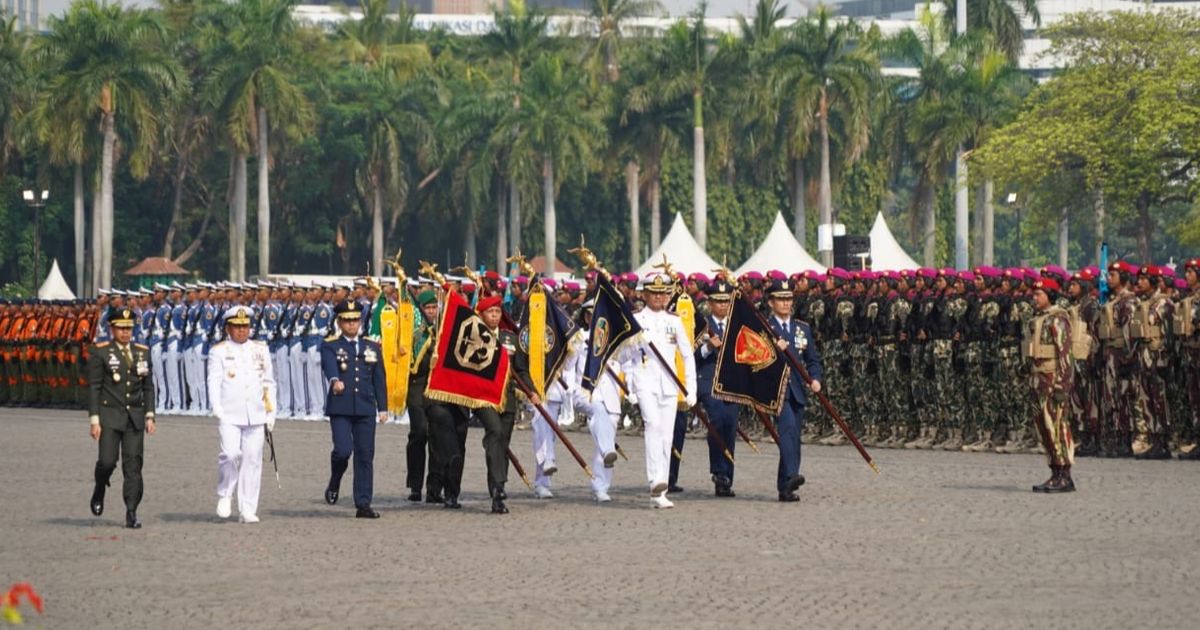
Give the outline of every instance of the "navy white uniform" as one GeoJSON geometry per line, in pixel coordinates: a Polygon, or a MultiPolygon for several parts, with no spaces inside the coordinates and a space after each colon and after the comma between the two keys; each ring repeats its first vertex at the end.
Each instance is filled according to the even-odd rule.
{"type": "Polygon", "coordinates": [[[310,305],[293,303],[294,312],[287,342],[287,364],[289,373],[291,401],[290,405],[291,417],[297,418],[306,416],[308,411],[308,398],[304,368],[305,357],[302,342],[305,331],[312,316],[313,309],[310,305]]]}
{"type": "MultiPolygon", "coordinates": [[[[187,306],[181,301],[170,307],[164,352],[164,360],[166,367],[168,398],[168,409],[176,413],[182,410],[184,406],[184,386],[182,376],[183,371],[182,350],[187,322],[187,306]]],[[[179,285],[174,285],[173,289],[182,289],[179,285]]]]}
{"type": "MultiPolygon", "coordinates": [[[[595,499],[601,503],[611,500],[608,493],[613,477],[613,467],[617,457],[615,440],[618,419],[621,414],[621,394],[620,386],[611,375],[620,373],[620,365],[614,360],[610,360],[605,371],[601,373],[590,395],[581,388],[574,388],[573,395],[576,408],[586,409],[588,418],[588,428],[595,444],[591,465],[593,473],[591,487],[595,499]]],[[[579,383],[586,365],[588,332],[582,329],[572,344],[572,353],[568,357],[563,372],[571,374],[574,383],[579,383]]]]}
{"type": "MultiPolygon", "coordinates": [[[[168,367],[166,359],[166,336],[170,326],[171,305],[165,301],[160,305],[147,309],[152,311],[148,336],[148,344],[150,348],[155,388],[156,412],[161,415],[169,408],[168,367]]],[[[161,290],[168,290],[165,286],[160,285],[155,288],[161,290]]]]}
{"type": "Polygon", "coordinates": [[[326,302],[320,301],[314,307],[313,315],[302,339],[302,346],[305,356],[304,365],[308,407],[305,417],[310,420],[318,420],[324,417],[326,384],[320,352],[323,339],[329,332],[333,316],[332,306],[326,302]]]}
{"type": "MultiPolygon", "coordinates": [[[[261,483],[263,451],[265,432],[274,426],[276,393],[271,360],[266,343],[250,340],[242,343],[226,340],[211,347],[207,376],[213,411],[219,422],[220,448],[218,458],[218,516],[225,518],[231,514],[231,499],[236,490],[239,516],[242,522],[258,523],[257,510],[261,483]]],[[[225,311],[224,319],[227,324],[250,324],[250,307],[236,306],[225,311]]]]}

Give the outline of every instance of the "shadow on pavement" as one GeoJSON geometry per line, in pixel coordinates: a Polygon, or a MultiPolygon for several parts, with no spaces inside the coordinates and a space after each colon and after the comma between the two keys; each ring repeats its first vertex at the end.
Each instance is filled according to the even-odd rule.
{"type": "Polygon", "coordinates": [[[963,484],[945,484],[940,487],[948,489],[997,492],[1006,493],[1010,493],[1031,494],[1029,488],[1024,486],[1019,487],[1005,484],[999,485],[963,484]]]}
{"type": "Polygon", "coordinates": [[[171,523],[214,523],[223,522],[227,519],[221,519],[214,514],[210,513],[204,513],[200,514],[192,513],[165,513],[158,515],[162,520],[171,523]]]}
{"type": "Polygon", "coordinates": [[[96,518],[81,518],[58,517],[43,520],[42,522],[49,525],[57,525],[88,528],[114,525],[118,525],[117,521],[110,521],[102,517],[96,518]]]}

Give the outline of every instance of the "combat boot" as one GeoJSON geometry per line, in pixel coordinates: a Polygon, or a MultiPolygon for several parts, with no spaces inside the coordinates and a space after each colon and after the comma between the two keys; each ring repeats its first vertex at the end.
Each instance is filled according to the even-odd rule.
{"type": "Polygon", "coordinates": [[[1048,489],[1060,479],[1060,467],[1053,465],[1050,466],[1052,473],[1051,478],[1041,484],[1035,485],[1032,487],[1032,491],[1036,493],[1043,493],[1048,492],[1048,489]]]}
{"type": "Polygon", "coordinates": [[[1117,431],[1115,447],[1115,457],[1132,457],[1134,454],[1132,443],[1132,431],[1117,431]]]}
{"type": "Polygon", "coordinates": [[[847,439],[843,433],[839,430],[835,429],[834,433],[819,442],[824,445],[835,446],[839,446],[846,443],[847,439]]]}
{"type": "Polygon", "coordinates": [[[1195,461],[1200,460],[1200,443],[1192,448],[1188,453],[1180,452],[1178,455],[1178,459],[1185,461],[1195,461]]]}
{"type": "Polygon", "coordinates": [[[1026,430],[1023,425],[1009,431],[1008,438],[1005,444],[996,447],[994,452],[1008,454],[1018,453],[1025,439],[1026,430]]]}
{"type": "Polygon", "coordinates": [[[941,450],[954,451],[962,450],[963,445],[963,429],[951,429],[947,431],[948,436],[947,439],[940,444],[941,450]]]}
{"type": "Polygon", "coordinates": [[[937,427],[923,427],[919,438],[908,444],[906,444],[906,448],[911,448],[921,450],[925,450],[931,448],[936,439],[937,427]]]}
{"type": "Polygon", "coordinates": [[[1045,488],[1042,492],[1049,493],[1062,493],[1073,492],[1076,490],[1075,485],[1070,475],[1070,466],[1058,466],[1054,478],[1046,484],[1045,488]]]}
{"type": "Polygon", "coordinates": [[[879,444],[880,440],[877,425],[873,424],[869,426],[860,439],[860,442],[865,446],[875,446],[879,444]]]}
{"type": "Polygon", "coordinates": [[[1157,436],[1151,436],[1150,445],[1144,452],[1134,455],[1134,459],[1145,460],[1156,460],[1171,459],[1170,451],[1167,446],[1167,437],[1161,435],[1157,436]]]}

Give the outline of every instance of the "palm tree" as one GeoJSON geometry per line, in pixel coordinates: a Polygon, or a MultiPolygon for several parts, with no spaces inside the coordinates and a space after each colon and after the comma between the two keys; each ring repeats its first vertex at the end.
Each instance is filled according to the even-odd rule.
{"type": "MultiPolygon", "coordinates": [[[[47,111],[61,110],[87,116],[79,122],[82,129],[98,123],[102,137],[98,211],[100,242],[96,289],[112,287],[113,180],[118,154],[118,134],[121,148],[128,151],[130,169],[135,177],[144,178],[148,173],[160,124],[159,113],[180,82],[180,72],[175,62],[164,50],[166,31],[155,13],[114,5],[102,5],[93,0],[79,0],[64,16],[49,18],[50,30],[38,42],[36,58],[48,71],[44,98],[47,111]]],[[[82,156],[80,151],[72,153],[72,157],[82,156]]]]}
{"type": "Polygon", "coordinates": [[[404,3],[400,3],[397,19],[391,21],[386,14],[389,0],[367,0],[362,4],[363,14],[360,20],[348,20],[339,27],[339,42],[344,58],[362,66],[372,93],[383,97],[382,101],[362,94],[360,98],[368,108],[366,121],[367,155],[364,177],[369,185],[372,210],[372,268],[382,272],[384,251],[383,205],[386,194],[402,199],[406,191],[406,184],[401,175],[401,138],[405,132],[426,137],[424,144],[428,143],[429,127],[425,120],[405,106],[413,102],[406,98],[393,98],[408,91],[407,84],[413,75],[432,62],[426,45],[413,42],[412,24],[414,15],[404,3]]]}
{"type": "MultiPolygon", "coordinates": [[[[997,46],[1007,57],[1010,62],[1017,64],[1024,45],[1024,30],[1014,5],[1006,0],[942,0],[946,7],[942,14],[944,29],[949,33],[956,33],[956,14],[954,2],[966,1],[967,31],[985,30],[994,37],[997,46]]],[[[1022,13],[1033,22],[1035,26],[1041,26],[1041,18],[1037,0],[1018,0],[1022,13]]]]}
{"type": "Polygon", "coordinates": [[[557,228],[555,200],[562,173],[574,167],[584,171],[607,139],[601,115],[590,98],[587,77],[577,68],[556,55],[540,57],[531,67],[521,88],[521,108],[513,110],[500,121],[499,129],[512,132],[498,134],[499,138],[509,134],[513,139],[512,155],[519,171],[540,171],[544,210],[544,254],[551,272],[556,258],[557,228]]]}
{"type": "Polygon", "coordinates": [[[207,31],[212,69],[207,81],[207,90],[225,127],[234,151],[234,224],[231,228],[231,278],[245,279],[246,157],[252,147],[256,149],[258,197],[258,275],[269,275],[270,233],[270,199],[269,188],[270,156],[269,137],[272,126],[295,138],[312,123],[311,105],[291,76],[291,62],[298,50],[292,9],[298,0],[240,0],[237,4],[215,10],[207,31]]]}
{"type": "Polygon", "coordinates": [[[666,11],[658,0],[589,0],[589,17],[596,23],[597,29],[596,37],[590,44],[587,54],[594,67],[601,69],[608,83],[615,83],[620,79],[621,44],[625,34],[621,26],[632,18],[660,15],[666,11]]]}
{"type": "Polygon", "coordinates": [[[26,65],[26,39],[21,31],[16,29],[16,17],[6,18],[0,16],[0,179],[5,175],[8,160],[13,151],[15,142],[15,123],[20,118],[25,100],[22,96],[29,78],[26,65]]]}
{"type": "Polygon", "coordinates": [[[721,37],[715,46],[710,45],[705,24],[706,3],[702,2],[688,21],[679,21],[670,27],[661,41],[660,64],[661,82],[647,87],[653,94],[634,94],[631,99],[635,102],[651,99],[668,103],[677,99],[691,97],[693,141],[693,229],[696,240],[703,247],[706,241],[707,223],[707,192],[704,125],[704,109],[705,95],[715,96],[737,72],[739,68],[735,63],[737,57],[732,37],[721,37]]]}
{"type": "MultiPolygon", "coordinates": [[[[873,89],[878,83],[879,65],[870,48],[861,44],[862,31],[853,20],[835,23],[828,8],[821,4],[814,13],[796,23],[787,41],[780,47],[778,60],[784,80],[794,82],[793,88],[800,103],[815,95],[815,113],[820,154],[818,205],[821,225],[833,224],[830,135],[830,116],[835,113],[842,118],[845,137],[844,158],[847,163],[853,162],[867,145],[869,128],[869,103],[873,89]]],[[[826,249],[822,253],[824,265],[832,265],[832,251],[826,249]]],[[[797,129],[802,131],[804,118],[802,113],[796,116],[797,129]]]]}
{"type": "MultiPolygon", "coordinates": [[[[553,50],[557,45],[548,35],[547,27],[548,17],[536,7],[527,7],[524,0],[512,0],[504,11],[494,12],[494,28],[479,39],[477,52],[482,58],[491,60],[503,70],[511,83],[513,109],[521,108],[520,89],[523,72],[539,57],[553,50]]],[[[512,251],[520,250],[520,233],[522,225],[520,202],[520,188],[516,173],[509,170],[507,180],[509,211],[509,244],[512,251]]]]}

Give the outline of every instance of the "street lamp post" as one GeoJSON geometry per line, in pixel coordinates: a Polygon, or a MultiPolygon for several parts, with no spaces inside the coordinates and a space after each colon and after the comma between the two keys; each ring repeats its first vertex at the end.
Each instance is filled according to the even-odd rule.
{"type": "Polygon", "coordinates": [[[49,193],[48,189],[40,191],[40,195],[34,189],[27,189],[23,191],[23,198],[26,204],[34,210],[35,218],[34,251],[33,279],[32,290],[37,292],[40,279],[40,209],[45,206],[49,193]]]}

